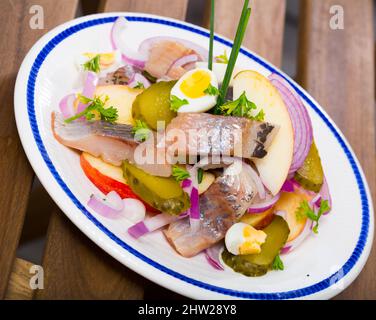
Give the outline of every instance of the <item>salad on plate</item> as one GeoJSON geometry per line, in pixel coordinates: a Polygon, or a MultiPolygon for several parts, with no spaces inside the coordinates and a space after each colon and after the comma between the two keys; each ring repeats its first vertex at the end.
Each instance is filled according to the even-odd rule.
{"type": "MultiPolygon", "coordinates": [[[[85,52],[76,59],[81,87],[77,92],[69,93],[59,102],[59,110],[51,114],[51,128],[57,141],[80,152],[80,162],[83,172],[99,191],[95,194],[88,194],[87,204],[93,211],[107,219],[127,218],[132,224],[127,231],[132,238],[139,239],[153,232],[162,232],[167,242],[178,254],[188,259],[203,253],[212,267],[218,270],[231,269],[246,276],[261,276],[272,270],[284,270],[283,256],[301,245],[307,237],[319,234],[319,225],[331,209],[332,204],[328,186],[313,135],[311,120],[304,104],[289,82],[281,74],[272,74],[267,77],[254,70],[249,70],[236,63],[251,11],[246,0],[231,53],[215,51],[213,22],[208,50],[188,40],[162,36],[145,39],[137,49],[127,43],[128,20],[120,16],[113,25],[109,36],[112,47],[106,52],[85,52]]],[[[214,7],[210,19],[214,22],[214,7]]]]}

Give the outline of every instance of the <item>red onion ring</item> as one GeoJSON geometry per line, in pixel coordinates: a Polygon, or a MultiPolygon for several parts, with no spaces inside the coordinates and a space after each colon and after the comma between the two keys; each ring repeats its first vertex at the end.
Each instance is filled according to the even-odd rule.
{"type": "Polygon", "coordinates": [[[145,89],[150,87],[151,83],[142,75],[138,73],[135,73],[128,85],[129,87],[133,88],[137,86],[139,84],[137,83],[142,83],[145,89]]]}
{"type": "Polygon", "coordinates": [[[309,219],[307,219],[305,226],[303,230],[299,236],[293,240],[287,243],[286,244],[282,249],[281,252],[281,254],[285,254],[290,252],[297,248],[312,232],[313,223],[314,222],[309,219]]]}
{"type": "Polygon", "coordinates": [[[263,202],[255,204],[252,204],[248,209],[248,213],[252,213],[256,214],[257,213],[261,213],[268,210],[274,206],[280,198],[280,194],[277,194],[277,195],[263,202]]]}
{"type": "MultiPolygon", "coordinates": [[[[86,78],[82,94],[85,98],[86,97],[90,99],[93,99],[97,84],[98,84],[98,76],[94,73],[92,72],[88,72],[86,78]]],[[[83,111],[87,108],[88,104],[84,104],[80,102],[77,109],[77,113],[79,113],[83,111]]]]}
{"type": "Polygon", "coordinates": [[[183,58],[178,59],[171,65],[170,70],[174,68],[181,67],[183,67],[188,64],[197,62],[199,59],[198,55],[196,54],[191,54],[189,55],[181,57],[183,58]]]}
{"type": "Polygon", "coordinates": [[[283,100],[285,103],[289,113],[294,131],[294,145],[293,160],[289,172],[290,174],[295,172],[303,165],[304,161],[307,156],[313,141],[313,130],[311,121],[308,112],[298,94],[285,79],[277,74],[272,74],[268,78],[281,95],[283,100]]]}
{"type": "Polygon", "coordinates": [[[75,113],[74,108],[74,103],[76,99],[76,95],[74,94],[69,94],[62,99],[59,104],[59,108],[62,114],[64,119],[70,118],[70,117],[74,116],[75,113]]]}
{"type": "Polygon", "coordinates": [[[225,269],[224,268],[221,263],[219,258],[222,247],[223,249],[223,244],[221,243],[219,243],[209,248],[204,251],[205,256],[208,262],[214,269],[223,271],[225,269]]]}
{"type": "Polygon", "coordinates": [[[147,57],[149,54],[150,50],[154,44],[155,44],[162,41],[171,41],[179,43],[183,45],[187,48],[191,49],[196,53],[198,54],[200,60],[203,61],[207,61],[208,57],[208,50],[207,50],[200,46],[188,40],[186,40],[174,37],[162,36],[158,36],[156,37],[148,38],[141,43],[139,47],[139,51],[142,55],[147,57]]]}
{"type": "Polygon", "coordinates": [[[141,237],[142,236],[157,230],[179,219],[181,219],[187,217],[187,213],[184,213],[179,216],[174,216],[166,213],[162,213],[152,217],[144,220],[135,224],[128,229],[128,233],[134,238],[137,239],[141,237]]]}
{"type": "Polygon", "coordinates": [[[114,50],[118,50],[121,52],[123,61],[127,63],[137,67],[143,69],[148,56],[141,53],[133,50],[127,47],[122,38],[122,35],[127,28],[129,23],[125,17],[119,17],[114,23],[112,27],[110,37],[112,46],[114,50]]]}
{"type": "Polygon", "coordinates": [[[251,166],[247,166],[249,172],[256,186],[260,199],[265,199],[266,195],[266,191],[263,183],[260,177],[256,172],[251,166]]]}
{"type": "MultiPolygon", "coordinates": [[[[321,189],[319,193],[321,196],[322,200],[327,200],[328,202],[329,207],[330,205],[330,210],[324,213],[323,215],[326,215],[330,213],[332,208],[332,200],[330,192],[328,183],[326,177],[324,176],[323,184],[321,189]]],[[[321,201],[320,204],[318,205],[321,205],[321,201]]]]}
{"type": "Polygon", "coordinates": [[[120,217],[123,209],[124,209],[124,204],[121,197],[114,191],[111,191],[106,197],[102,197],[97,194],[92,194],[87,204],[91,208],[97,213],[101,215],[106,218],[115,219],[120,217]]]}

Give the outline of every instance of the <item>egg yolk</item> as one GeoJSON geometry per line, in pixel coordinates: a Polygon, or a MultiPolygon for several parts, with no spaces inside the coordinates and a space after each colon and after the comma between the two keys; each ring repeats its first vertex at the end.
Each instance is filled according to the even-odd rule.
{"type": "Polygon", "coordinates": [[[185,79],[182,82],[180,88],[184,95],[191,99],[199,98],[206,95],[205,94],[204,92],[209,86],[211,78],[209,74],[206,72],[202,70],[198,70],[190,75],[185,79]]]}
{"type": "Polygon", "coordinates": [[[266,233],[261,230],[257,230],[250,226],[248,226],[243,229],[243,236],[245,240],[239,247],[239,254],[241,255],[252,254],[256,254],[261,252],[261,245],[265,242],[266,238],[266,233]]]}
{"type": "MultiPolygon", "coordinates": [[[[101,66],[102,67],[107,67],[111,65],[115,62],[115,54],[112,52],[108,52],[110,53],[101,53],[100,56],[99,63],[101,66]]],[[[89,59],[93,59],[97,54],[93,53],[85,53],[84,55],[89,59]]]]}

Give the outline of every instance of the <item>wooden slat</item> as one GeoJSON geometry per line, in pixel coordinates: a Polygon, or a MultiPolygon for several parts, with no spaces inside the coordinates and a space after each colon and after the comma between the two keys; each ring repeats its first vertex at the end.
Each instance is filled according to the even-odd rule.
{"type": "Polygon", "coordinates": [[[13,94],[16,75],[23,58],[34,42],[49,29],[73,16],[76,10],[77,0],[69,0],[62,2],[52,2],[48,0],[29,1],[23,0],[12,0],[8,1],[1,1],[0,8],[0,28],[3,35],[0,39],[0,98],[1,102],[0,113],[0,151],[2,155],[0,159],[0,179],[1,183],[0,192],[0,268],[1,272],[0,291],[0,299],[4,297],[8,279],[13,265],[14,257],[23,224],[24,216],[33,175],[32,171],[21,147],[16,129],[13,111],[13,94]],[[44,10],[44,30],[34,30],[29,27],[30,14],[29,9],[34,3],[42,6],[44,10]]]}
{"type": "Polygon", "coordinates": [[[30,285],[30,280],[33,275],[30,270],[33,265],[33,263],[22,259],[16,258],[14,264],[12,272],[10,276],[7,291],[5,297],[6,300],[31,300],[33,296],[33,291],[30,285]]]}
{"type": "Polygon", "coordinates": [[[35,299],[141,299],[143,296],[143,279],[136,274],[130,271],[114,259],[109,256],[98,247],[70,222],[61,211],[57,210],[52,215],[48,233],[47,242],[43,264],[45,277],[44,282],[45,289],[36,291],[35,299]]]}
{"type": "Polygon", "coordinates": [[[138,12],[147,13],[161,15],[184,20],[186,15],[188,0],[141,0],[121,0],[123,1],[115,0],[101,0],[100,10],[105,12],[118,11],[138,12]]]}
{"type": "MultiPolygon", "coordinates": [[[[375,88],[374,68],[373,5],[371,0],[354,1],[350,0],[327,0],[323,1],[307,0],[302,3],[301,11],[299,61],[298,71],[300,83],[315,97],[333,118],[345,134],[355,151],[364,169],[375,200],[375,108],[374,99],[375,88]],[[330,11],[331,5],[341,5],[344,10],[344,30],[331,30],[329,23],[331,16],[330,11]]],[[[376,277],[374,271],[376,267],[376,255],[375,246],[366,267],[354,284],[343,293],[339,298],[363,299],[361,298],[376,299],[376,277]]]]}
{"type": "MultiPolygon", "coordinates": [[[[265,58],[274,64],[280,66],[282,59],[283,37],[285,17],[285,10],[286,4],[285,0],[251,0],[252,12],[249,25],[244,40],[243,45],[265,58]]],[[[220,34],[233,39],[235,35],[241,11],[244,1],[242,0],[216,0],[215,25],[215,31],[220,34]]],[[[209,16],[210,0],[207,0],[206,18],[205,25],[209,26],[209,16]]]]}
{"type": "MultiPolygon", "coordinates": [[[[147,281],[123,266],[98,248],[90,241],[59,212],[55,212],[52,216],[49,228],[49,234],[43,264],[45,271],[45,289],[37,292],[36,299],[60,299],[64,298],[75,299],[139,299],[143,297],[143,289],[147,281]]],[[[102,1],[101,6],[102,11],[137,11],[160,14],[184,19],[186,11],[187,1],[179,0],[169,4],[165,1],[102,1]]]]}

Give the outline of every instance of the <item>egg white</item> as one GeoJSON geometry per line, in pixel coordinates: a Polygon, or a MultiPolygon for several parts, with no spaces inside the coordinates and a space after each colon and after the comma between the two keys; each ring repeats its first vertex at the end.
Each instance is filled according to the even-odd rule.
{"type": "Polygon", "coordinates": [[[218,82],[215,74],[211,71],[205,68],[197,68],[190,71],[183,75],[171,90],[171,94],[181,99],[186,99],[188,102],[188,104],[181,106],[178,112],[181,113],[188,113],[186,112],[199,113],[206,112],[215,106],[217,102],[217,96],[213,96],[208,94],[198,98],[191,98],[187,96],[181,91],[180,87],[183,81],[195,72],[201,70],[205,72],[210,75],[210,84],[218,89],[218,82]]]}

